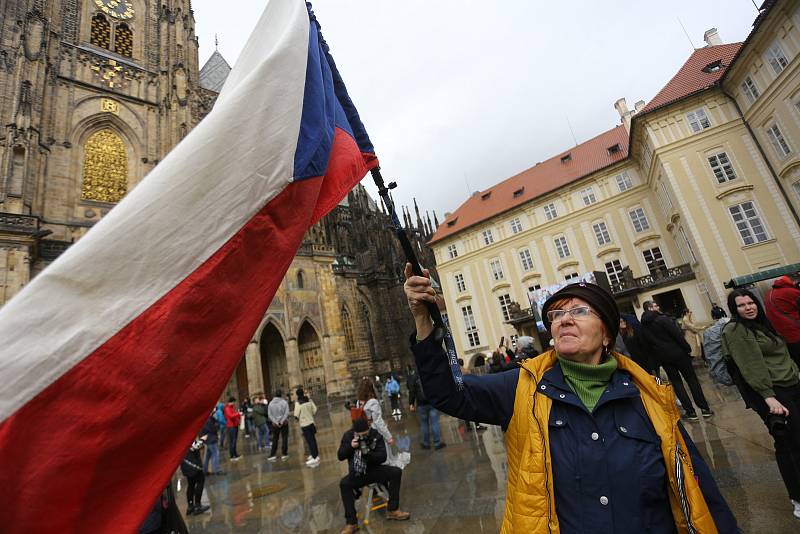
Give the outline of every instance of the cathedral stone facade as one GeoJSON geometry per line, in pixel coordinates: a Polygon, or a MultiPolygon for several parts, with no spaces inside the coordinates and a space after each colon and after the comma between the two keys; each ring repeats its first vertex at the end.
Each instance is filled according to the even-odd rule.
{"type": "MultiPolygon", "coordinates": [[[[101,219],[210,111],[231,67],[217,51],[200,71],[194,18],[190,0],[10,0],[0,2],[0,243],[0,304],[5,302],[101,219]]],[[[406,337],[412,328],[403,300],[400,273],[403,261],[383,211],[360,186],[308,234],[228,388],[236,396],[303,385],[316,394],[350,395],[357,377],[398,370],[409,356],[406,337]]],[[[424,243],[434,230],[430,220],[417,212],[416,221],[408,214],[403,215],[426,266],[434,263],[424,243]]]]}

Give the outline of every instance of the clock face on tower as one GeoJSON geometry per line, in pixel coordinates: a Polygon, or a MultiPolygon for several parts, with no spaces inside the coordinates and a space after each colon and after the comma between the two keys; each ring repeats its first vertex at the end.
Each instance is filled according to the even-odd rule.
{"type": "Polygon", "coordinates": [[[98,8],[106,14],[112,17],[123,20],[132,18],[134,15],[134,11],[132,3],[130,0],[94,0],[98,8]]]}

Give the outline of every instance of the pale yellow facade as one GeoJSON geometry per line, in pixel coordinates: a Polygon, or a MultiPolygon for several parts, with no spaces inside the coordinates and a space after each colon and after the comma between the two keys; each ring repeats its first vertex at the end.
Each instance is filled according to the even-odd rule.
{"type": "Polygon", "coordinates": [[[491,353],[502,338],[529,332],[509,324],[502,304],[512,301],[528,309],[528,289],[562,283],[569,274],[604,271],[616,260],[642,282],[638,291],[624,290],[616,295],[621,308],[641,314],[643,301],[668,297],[693,312],[695,322],[707,322],[712,302],[724,306],[728,291],[723,284],[736,277],[800,261],[800,227],[796,216],[800,204],[800,2],[786,2],[770,10],[744,45],[732,69],[719,84],[648,112],[638,103],[635,111],[628,111],[623,99],[616,103],[623,122],[631,133],[629,158],[524,204],[433,243],[457,350],[468,363],[477,353],[491,353]],[[788,64],[777,74],[764,52],[775,42],[779,42],[788,64]],[[766,130],[777,122],[790,152],[781,155],[766,130]],[[740,87],[747,74],[758,84],[759,95],[751,104],[740,87]],[[657,281],[646,277],[653,272],[653,254],[656,247],[664,261],[657,281]],[[691,123],[697,121],[696,110],[702,110],[708,120],[695,132],[691,123]],[[559,253],[559,237],[565,239],[570,254],[559,253]],[[595,202],[585,205],[586,188],[591,187],[595,202]],[[624,172],[630,179],[631,188],[617,179],[624,172]],[[557,216],[549,219],[544,208],[555,209],[557,216]],[[493,242],[486,244],[486,230],[491,231],[493,242]],[[737,227],[734,216],[747,219],[737,227]],[[744,112],[744,121],[734,100],[744,112]]]}

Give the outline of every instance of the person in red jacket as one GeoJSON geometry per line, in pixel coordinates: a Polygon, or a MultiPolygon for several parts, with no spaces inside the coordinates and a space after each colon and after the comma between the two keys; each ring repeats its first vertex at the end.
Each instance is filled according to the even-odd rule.
{"type": "Polygon", "coordinates": [[[777,332],[783,337],[788,347],[791,357],[800,368],[800,289],[798,289],[798,283],[800,276],[794,275],[794,277],[786,276],[779,278],[773,282],[773,289],[768,292],[765,299],[765,311],[768,319],[777,332]]]}
{"type": "Polygon", "coordinates": [[[230,397],[224,409],[224,413],[226,420],[226,426],[229,437],[229,448],[231,461],[238,461],[240,457],[237,452],[236,447],[239,427],[241,419],[241,415],[236,404],[236,397],[230,397]]]}

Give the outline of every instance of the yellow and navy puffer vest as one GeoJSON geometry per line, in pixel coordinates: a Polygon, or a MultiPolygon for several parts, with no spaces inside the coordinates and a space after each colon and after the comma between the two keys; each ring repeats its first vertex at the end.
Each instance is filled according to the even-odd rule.
{"type": "MultiPolygon", "coordinates": [[[[512,418],[506,433],[506,444],[508,460],[508,479],[505,512],[501,529],[502,534],[521,533],[540,533],[557,534],[560,530],[557,516],[549,442],[548,423],[552,400],[537,390],[537,385],[544,373],[553,367],[557,360],[555,352],[549,351],[524,363],[520,369],[512,418]]],[[[678,428],[679,414],[672,388],[661,383],[624,356],[614,353],[618,361],[618,369],[628,372],[639,390],[644,407],[661,441],[661,448],[669,481],[669,494],[672,513],[678,532],[682,534],[717,534],[717,529],[695,477],[691,460],[684,440],[678,428]]]]}

